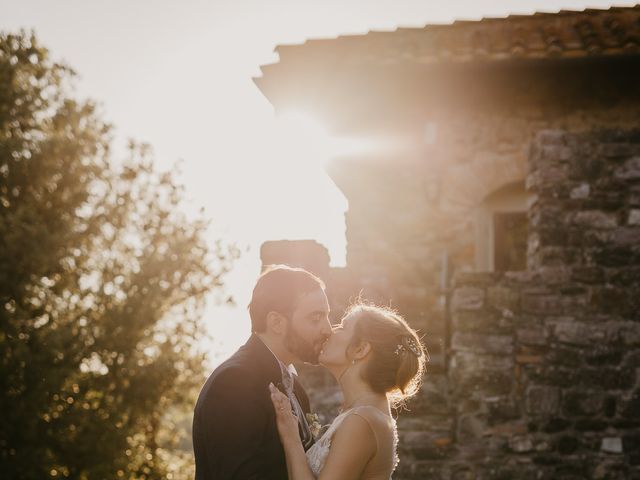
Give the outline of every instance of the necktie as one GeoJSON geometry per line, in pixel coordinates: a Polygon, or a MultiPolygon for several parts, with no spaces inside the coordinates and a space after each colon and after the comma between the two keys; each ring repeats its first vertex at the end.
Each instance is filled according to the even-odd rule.
{"type": "Polygon", "coordinates": [[[294,380],[292,375],[288,369],[281,363],[282,380],[286,395],[288,396],[294,413],[297,416],[299,425],[299,431],[303,445],[305,450],[310,447],[313,442],[313,437],[304,413],[294,392],[294,380]]]}

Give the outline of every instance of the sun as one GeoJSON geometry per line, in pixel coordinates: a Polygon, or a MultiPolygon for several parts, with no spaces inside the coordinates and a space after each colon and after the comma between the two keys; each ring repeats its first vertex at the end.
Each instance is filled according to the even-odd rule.
{"type": "Polygon", "coordinates": [[[283,156],[280,160],[292,163],[326,167],[331,160],[340,157],[364,153],[372,147],[372,142],[364,139],[342,137],[331,135],[326,127],[314,117],[306,112],[293,110],[282,113],[276,117],[276,129],[277,143],[283,156]]]}

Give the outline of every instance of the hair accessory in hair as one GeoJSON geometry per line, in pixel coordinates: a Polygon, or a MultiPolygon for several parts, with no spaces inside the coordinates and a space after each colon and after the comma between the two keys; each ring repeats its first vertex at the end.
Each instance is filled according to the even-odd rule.
{"type": "Polygon", "coordinates": [[[401,338],[401,342],[396,347],[394,353],[398,356],[401,352],[405,352],[409,351],[417,357],[419,357],[423,354],[422,350],[419,346],[414,337],[410,335],[403,335],[401,338]]]}

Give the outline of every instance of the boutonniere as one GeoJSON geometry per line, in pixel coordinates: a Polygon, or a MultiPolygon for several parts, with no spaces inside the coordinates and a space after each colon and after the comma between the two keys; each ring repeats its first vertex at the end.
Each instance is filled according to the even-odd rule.
{"type": "Polygon", "coordinates": [[[310,431],[314,439],[317,439],[321,431],[322,427],[319,421],[318,413],[306,413],[305,416],[310,429],[310,431]]]}

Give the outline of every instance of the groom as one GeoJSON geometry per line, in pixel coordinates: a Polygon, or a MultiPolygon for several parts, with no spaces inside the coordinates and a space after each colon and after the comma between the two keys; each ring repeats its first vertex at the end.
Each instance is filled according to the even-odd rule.
{"type": "Polygon", "coordinates": [[[319,352],[331,333],[328,302],[323,281],[305,270],[280,265],[268,268],[260,277],[255,285],[249,307],[252,329],[252,334],[246,343],[211,374],[202,389],[195,407],[193,426],[193,442],[196,465],[196,480],[258,479],[265,480],[282,480],[287,478],[286,460],[278,434],[275,415],[268,386],[271,382],[289,397],[293,411],[298,418],[299,431],[306,450],[314,442],[304,414],[310,411],[308,397],[298,381],[293,361],[317,364],[319,352]]]}

